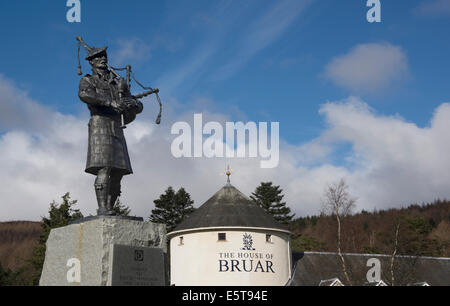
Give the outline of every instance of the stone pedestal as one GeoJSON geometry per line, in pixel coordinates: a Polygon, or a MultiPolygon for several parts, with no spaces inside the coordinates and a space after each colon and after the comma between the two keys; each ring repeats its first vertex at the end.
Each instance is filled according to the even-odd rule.
{"type": "Polygon", "coordinates": [[[165,285],[167,280],[165,259],[167,253],[166,232],[165,225],[113,217],[94,217],[71,225],[51,230],[46,246],[46,256],[40,282],[40,286],[99,286],[122,285],[165,285]]]}

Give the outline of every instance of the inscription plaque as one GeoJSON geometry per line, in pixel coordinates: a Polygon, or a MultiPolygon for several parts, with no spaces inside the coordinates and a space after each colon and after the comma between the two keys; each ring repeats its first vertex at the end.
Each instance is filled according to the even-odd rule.
{"type": "Polygon", "coordinates": [[[163,250],[159,248],[135,247],[115,244],[111,246],[111,259],[110,286],[165,286],[165,263],[163,250]]]}

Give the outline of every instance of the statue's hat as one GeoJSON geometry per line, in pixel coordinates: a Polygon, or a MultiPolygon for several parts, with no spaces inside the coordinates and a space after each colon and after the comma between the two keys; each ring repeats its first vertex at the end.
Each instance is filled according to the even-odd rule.
{"type": "Polygon", "coordinates": [[[105,53],[106,55],[106,51],[108,47],[104,47],[102,48],[94,48],[90,50],[88,55],[85,59],[89,61],[90,60],[94,58],[102,53],[105,53]]]}
{"type": "Polygon", "coordinates": [[[86,44],[81,37],[82,36],[77,36],[76,38],[79,43],[78,44],[78,74],[81,75],[81,66],[79,58],[79,54],[80,46],[82,45],[86,50],[88,54],[86,58],[84,58],[88,61],[89,61],[98,56],[104,53],[106,56],[106,51],[108,47],[98,48],[92,47],[86,44]]]}

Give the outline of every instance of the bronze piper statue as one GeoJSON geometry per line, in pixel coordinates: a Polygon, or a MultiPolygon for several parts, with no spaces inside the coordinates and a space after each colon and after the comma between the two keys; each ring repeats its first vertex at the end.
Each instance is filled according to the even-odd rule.
{"type": "MultiPolygon", "coordinates": [[[[91,116],[89,123],[89,136],[86,172],[97,176],[94,184],[98,205],[98,215],[114,215],[113,207],[118,197],[121,193],[121,181],[124,175],[133,174],[123,130],[128,124],[135,120],[137,114],[143,112],[143,105],[138,99],[155,93],[161,106],[158,94],[159,90],[144,87],[135,80],[139,85],[148,90],[142,94],[134,96],[130,94],[130,82],[131,66],[121,69],[108,66],[107,47],[97,48],[88,46],[81,37],[77,37],[78,43],[78,74],[81,75],[81,65],[79,59],[80,44],[86,49],[88,54],[86,58],[92,67],[92,75],[87,74],[81,78],[78,93],[80,99],[88,106],[91,116]],[[128,75],[126,80],[119,75],[116,70],[126,70],[128,75]]],[[[161,108],[157,121],[159,125],[161,116],[161,108]]]]}

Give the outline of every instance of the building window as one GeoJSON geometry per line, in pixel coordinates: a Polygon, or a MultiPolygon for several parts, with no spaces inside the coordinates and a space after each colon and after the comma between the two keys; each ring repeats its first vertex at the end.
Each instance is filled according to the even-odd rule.
{"type": "Polygon", "coordinates": [[[182,236],[180,237],[179,238],[179,245],[183,245],[184,243],[184,237],[182,236]]]}
{"type": "Polygon", "coordinates": [[[226,241],[226,233],[218,233],[218,241],[226,241]]]}
{"type": "Polygon", "coordinates": [[[272,235],[268,234],[266,234],[266,242],[268,243],[272,243],[272,235]]]}

